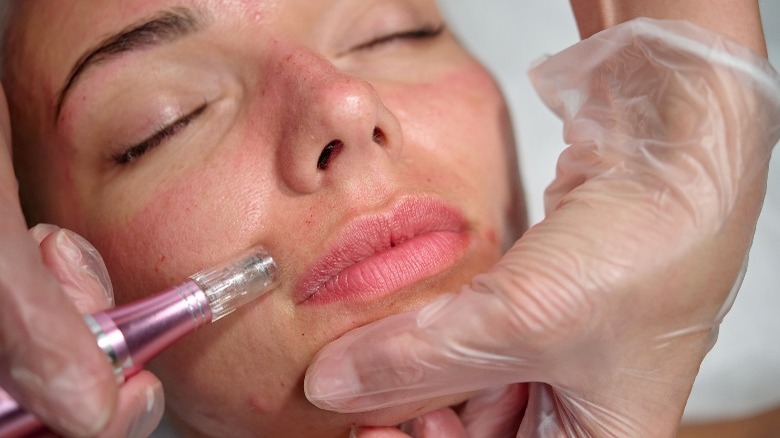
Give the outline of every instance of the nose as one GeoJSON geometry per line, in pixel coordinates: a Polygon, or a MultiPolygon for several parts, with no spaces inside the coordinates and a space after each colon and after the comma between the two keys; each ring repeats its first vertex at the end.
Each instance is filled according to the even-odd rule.
{"type": "Polygon", "coordinates": [[[282,101],[285,114],[278,156],[279,173],[287,186],[297,193],[313,193],[323,187],[351,183],[354,177],[363,178],[381,171],[378,167],[385,166],[399,157],[402,141],[401,128],[397,119],[381,100],[375,88],[366,81],[338,70],[331,62],[315,53],[301,50],[285,58],[278,71],[283,78],[284,89],[287,95],[282,101]]]}

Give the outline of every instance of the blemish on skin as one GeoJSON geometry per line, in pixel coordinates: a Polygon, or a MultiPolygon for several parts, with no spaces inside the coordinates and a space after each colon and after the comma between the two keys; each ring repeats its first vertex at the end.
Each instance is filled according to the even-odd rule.
{"type": "Polygon", "coordinates": [[[268,406],[266,401],[262,396],[257,395],[251,397],[249,401],[250,410],[254,412],[263,413],[271,412],[268,406]]]}
{"type": "Polygon", "coordinates": [[[485,234],[486,238],[489,242],[494,244],[498,242],[497,232],[493,229],[488,229],[485,234]]]}

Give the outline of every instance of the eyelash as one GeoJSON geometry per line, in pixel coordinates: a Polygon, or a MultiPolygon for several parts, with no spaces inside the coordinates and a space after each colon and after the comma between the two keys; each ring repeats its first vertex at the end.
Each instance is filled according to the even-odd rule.
{"type": "Polygon", "coordinates": [[[149,137],[140,143],[126,149],[120,153],[115,155],[113,159],[118,165],[126,165],[133,162],[149,151],[160,145],[168,139],[174,136],[193,121],[205,111],[208,104],[204,103],[193,111],[181,117],[173,122],[158,129],[149,137]]]}
{"type": "Polygon", "coordinates": [[[371,49],[400,39],[411,40],[419,40],[432,39],[440,35],[444,30],[445,26],[443,24],[436,27],[430,25],[426,25],[417,29],[402,31],[382,36],[375,39],[359,45],[353,48],[354,51],[359,51],[371,49]]]}

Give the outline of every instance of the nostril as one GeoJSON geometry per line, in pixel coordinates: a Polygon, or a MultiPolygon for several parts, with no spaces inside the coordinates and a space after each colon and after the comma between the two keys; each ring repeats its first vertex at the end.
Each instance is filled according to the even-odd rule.
{"type": "Polygon", "coordinates": [[[381,146],[385,146],[386,144],[386,137],[384,133],[379,127],[375,127],[372,134],[372,138],[373,142],[381,146]]]}
{"type": "Polygon", "coordinates": [[[317,163],[317,168],[321,170],[325,170],[328,166],[331,159],[335,157],[341,150],[343,147],[343,142],[337,139],[332,141],[326,145],[318,158],[317,163]]]}

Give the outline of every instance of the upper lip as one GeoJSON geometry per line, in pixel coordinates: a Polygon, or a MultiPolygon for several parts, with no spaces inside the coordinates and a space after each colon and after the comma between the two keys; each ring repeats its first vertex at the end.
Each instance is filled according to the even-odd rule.
{"type": "Polygon", "coordinates": [[[334,239],[320,258],[306,271],[295,289],[295,301],[299,303],[305,301],[315,295],[326,282],[344,270],[364,259],[383,252],[405,241],[428,232],[441,231],[463,232],[466,228],[466,221],[459,211],[445,202],[428,197],[405,198],[394,203],[389,209],[376,213],[359,216],[347,223],[334,239]]]}

